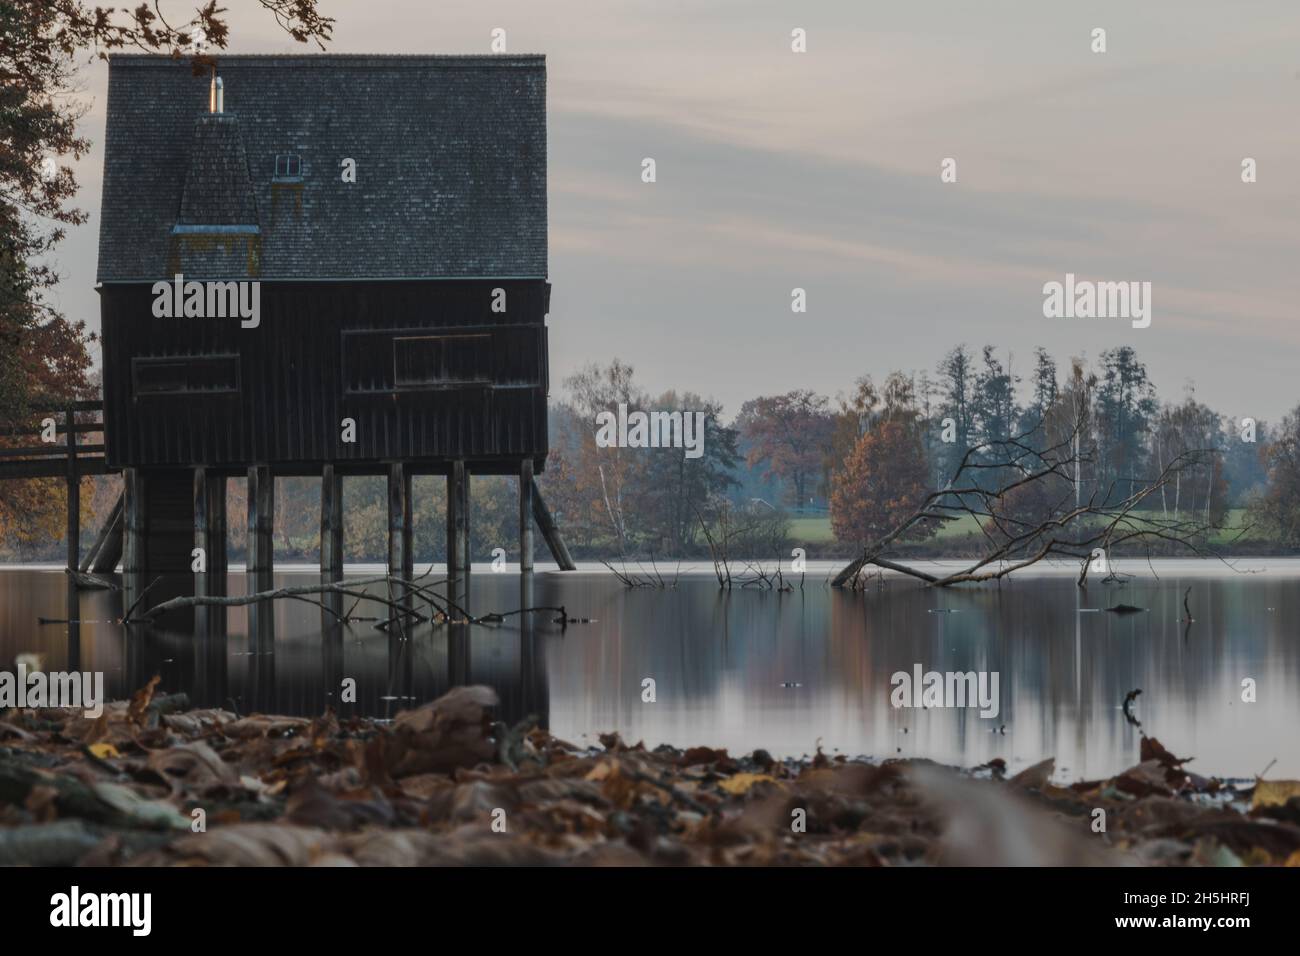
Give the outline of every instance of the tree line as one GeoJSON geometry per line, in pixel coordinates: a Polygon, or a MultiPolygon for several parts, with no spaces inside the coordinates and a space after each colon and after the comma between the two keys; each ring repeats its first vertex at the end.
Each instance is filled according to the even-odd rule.
{"type": "MultiPolygon", "coordinates": [[[[975,352],[962,344],[943,356],[932,371],[891,372],[878,382],[867,374],[833,397],[806,388],[749,399],[730,420],[719,402],[684,389],[651,394],[636,381],[633,367],[619,360],[588,366],[564,380],[562,396],[550,408],[551,451],[539,484],[575,555],[590,559],[701,557],[707,550],[709,533],[725,529],[732,553],[758,559],[787,555],[789,546],[806,542],[791,525],[792,516],[825,516],[833,540],[816,542],[825,554],[846,554],[890,532],[934,491],[946,489],[965,460],[964,480],[989,493],[997,516],[1042,520],[1088,498],[1106,506],[1130,497],[1181,456],[1198,453],[1140,504],[1140,511],[1223,529],[1234,508],[1241,540],[1273,552],[1300,548],[1300,406],[1276,424],[1222,415],[1198,400],[1190,385],[1176,401],[1161,400],[1135,350],[1126,346],[1104,351],[1093,365],[1073,357],[1064,370],[1040,347],[1023,377],[992,345],[975,352]],[[642,411],[705,412],[703,455],[691,459],[682,448],[603,447],[596,439],[598,415],[621,404],[642,411]],[[1009,490],[999,490],[1068,434],[1075,458],[1067,472],[1009,490]],[[1009,441],[1027,452],[1012,464],[1005,457],[1009,441]]],[[[7,482],[0,489],[0,560],[54,560],[60,555],[63,505],[62,479],[7,482]]],[[[476,560],[489,560],[496,547],[517,558],[515,488],[513,478],[477,477],[470,493],[476,560]]],[[[386,551],[386,493],[383,479],[349,479],[344,493],[348,560],[382,561],[386,551]]],[[[281,557],[312,559],[317,548],[319,483],[311,478],[277,481],[276,546],[281,557]]],[[[417,480],[413,511],[421,559],[444,559],[445,487],[432,477],[417,480]]],[[[93,395],[98,386],[83,357],[61,364],[37,363],[41,385],[93,395]]],[[[86,480],[82,503],[90,522],[107,514],[116,495],[117,479],[86,480]]],[[[940,521],[917,521],[900,540],[944,550],[940,521]]],[[[242,484],[229,483],[233,554],[239,555],[244,502],[242,484]]]]}

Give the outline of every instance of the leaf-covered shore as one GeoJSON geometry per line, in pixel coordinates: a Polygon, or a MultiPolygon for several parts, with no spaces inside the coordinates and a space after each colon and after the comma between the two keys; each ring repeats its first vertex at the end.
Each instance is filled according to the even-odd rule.
{"type": "Polygon", "coordinates": [[[156,679],[128,701],[110,703],[97,720],[72,710],[14,710],[0,717],[0,864],[11,865],[1231,865],[1300,865],[1300,783],[1284,781],[1226,782],[1193,774],[1154,738],[1143,737],[1141,763],[1114,778],[1057,786],[1050,759],[1008,778],[1002,761],[964,772],[913,759],[872,763],[840,757],[778,762],[762,751],[738,757],[705,747],[644,749],[607,734],[598,748],[579,747],[525,723],[510,729],[494,720],[496,697],[488,687],[464,687],[388,721],[325,715],[312,719],[190,708],[186,696],[156,694],[156,679]]]}

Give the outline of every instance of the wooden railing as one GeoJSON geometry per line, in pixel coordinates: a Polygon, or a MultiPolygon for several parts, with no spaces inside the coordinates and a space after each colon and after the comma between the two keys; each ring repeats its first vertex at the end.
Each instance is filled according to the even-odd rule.
{"type": "Polygon", "coordinates": [[[80,478],[105,473],[103,434],[103,403],[99,400],[74,400],[40,397],[28,402],[29,423],[0,425],[0,481],[48,477],[64,477],[67,484],[67,530],[68,568],[77,569],[80,546],[80,478]],[[100,436],[99,443],[80,443],[79,436],[100,436]],[[43,438],[52,435],[56,440],[26,444],[26,440],[43,438]]]}

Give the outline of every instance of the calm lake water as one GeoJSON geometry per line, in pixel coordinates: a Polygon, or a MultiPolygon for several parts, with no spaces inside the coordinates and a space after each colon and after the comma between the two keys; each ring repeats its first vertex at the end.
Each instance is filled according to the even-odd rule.
{"type": "MultiPolygon", "coordinates": [[[[938,591],[898,578],[862,593],[836,592],[811,572],[802,592],[779,594],[748,589],[722,594],[710,576],[683,576],[672,590],[626,589],[607,573],[536,574],[531,604],[565,606],[570,616],[593,619],[561,629],[542,613],[529,625],[423,627],[390,636],[366,622],[343,628],[311,603],[279,600],[274,607],[178,612],[154,626],[121,628],[122,592],[70,592],[60,571],[0,568],[0,668],[11,670],[15,653],[43,652],[48,670],[103,670],[110,697],[124,697],[158,673],[165,691],[186,690],[197,705],[311,715],[332,704],[342,713],[388,716],[466,682],[497,687],[509,720],[534,712],[558,735],[579,744],[616,729],[630,743],[724,746],[737,754],[761,747],[778,756],[811,754],[820,740],[825,751],[875,757],[910,756],[970,767],[1000,756],[1014,769],[1053,755],[1062,780],[1108,775],[1137,762],[1139,733],[1120,709],[1127,691],[1142,688],[1135,712],[1145,729],[1204,775],[1250,776],[1273,764],[1269,777],[1300,777],[1300,561],[1245,561],[1261,573],[1236,575],[1219,565],[1169,561],[1156,566],[1160,578],[1136,563],[1126,584],[1076,589],[1072,573],[1017,577],[997,585],[938,591]],[[989,721],[972,709],[895,709],[890,702],[892,673],[923,670],[999,672],[999,714],[989,721]],[[337,703],[343,679],[357,680],[357,704],[337,703]],[[1095,611],[1120,602],[1147,609],[1123,616],[1095,611]],[[1188,586],[1195,624],[1184,628],[1182,600],[1188,586]],[[1257,682],[1256,703],[1241,701],[1245,677],[1257,682]],[[655,680],[656,702],[642,702],[643,679],[655,680]],[[38,617],[82,621],[38,625],[38,617]]],[[[474,574],[469,602],[475,613],[516,609],[522,601],[517,574],[474,574]]],[[[156,584],[145,606],[193,586],[183,578],[156,584]]],[[[278,584],[314,583],[313,573],[279,573],[278,584]]],[[[363,601],[356,615],[387,616],[382,605],[363,601]]],[[[244,575],[231,573],[226,592],[244,594],[244,575]]]]}

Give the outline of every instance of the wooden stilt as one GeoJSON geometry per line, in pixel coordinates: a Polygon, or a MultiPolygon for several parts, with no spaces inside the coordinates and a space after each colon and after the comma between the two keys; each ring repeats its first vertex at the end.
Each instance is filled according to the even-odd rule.
{"type": "Polygon", "coordinates": [[[458,550],[460,542],[460,537],[457,530],[459,525],[460,488],[464,477],[464,467],[462,461],[454,461],[447,476],[446,529],[447,576],[450,580],[457,577],[461,563],[458,550]]]}
{"type": "Polygon", "coordinates": [[[206,477],[208,524],[208,569],[210,574],[225,574],[228,570],[228,561],[227,480],[226,476],[208,473],[206,477]]]}
{"type": "Polygon", "coordinates": [[[124,482],[124,545],[123,568],[125,574],[137,574],[146,570],[146,547],[145,536],[147,529],[146,516],[147,512],[143,477],[136,468],[127,468],[123,470],[124,482]]]}
{"type": "Polygon", "coordinates": [[[554,559],[562,572],[576,570],[576,566],[568,550],[557,525],[553,519],[534,479],[532,483],[532,500],[533,516],[554,559]]]}
{"type": "Polygon", "coordinates": [[[520,566],[521,574],[531,574],[534,569],[533,513],[534,509],[533,500],[533,461],[529,457],[521,461],[519,481],[519,528],[520,566]]]}
{"type": "Polygon", "coordinates": [[[343,522],[342,499],[342,476],[337,473],[333,464],[324,465],[321,489],[320,573],[332,581],[341,580],[343,573],[343,522]]]}
{"type": "Polygon", "coordinates": [[[194,469],[193,488],[194,548],[201,550],[203,573],[207,574],[211,553],[210,540],[211,536],[210,515],[210,495],[207,482],[208,476],[206,467],[200,466],[194,469]]]}
{"type": "Polygon", "coordinates": [[[472,564],[470,507],[471,497],[471,472],[466,465],[460,485],[460,501],[458,511],[458,531],[460,538],[460,544],[458,549],[461,559],[461,570],[467,595],[469,578],[472,564]]]}
{"type": "Polygon", "coordinates": [[[388,562],[389,574],[409,581],[413,576],[411,486],[411,477],[402,463],[393,463],[389,465],[388,486],[388,562]]]}
{"type": "Polygon", "coordinates": [[[119,495],[113,507],[107,515],[95,540],[80,565],[80,570],[84,572],[93,570],[97,572],[113,570],[121,556],[121,526],[124,503],[123,496],[119,495]],[[112,539],[116,539],[117,544],[114,553],[113,564],[105,569],[101,566],[112,539]]]}
{"type": "Polygon", "coordinates": [[[447,493],[447,534],[448,594],[453,601],[463,605],[468,594],[469,549],[468,500],[469,475],[463,460],[452,461],[448,476],[447,493]]]}
{"type": "Polygon", "coordinates": [[[74,410],[70,407],[66,410],[67,472],[66,486],[67,490],[67,568],[74,571],[78,570],[80,561],[80,477],[77,466],[76,453],[76,423],[74,410]]]}
{"type": "Polygon", "coordinates": [[[269,466],[259,465],[248,468],[248,480],[247,502],[248,508],[247,571],[252,574],[266,574],[273,571],[274,480],[269,466]]]}
{"type": "Polygon", "coordinates": [[[97,553],[91,566],[92,571],[98,573],[110,573],[114,571],[123,558],[125,538],[125,510],[124,499],[119,499],[123,501],[122,507],[117,509],[115,518],[104,543],[97,553]]]}
{"type": "Polygon", "coordinates": [[[226,477],[212,474],[205,466],[195,467],[194,476],[194,547],[203,550],[206,573],[213,575],[225,574],[227,570],[226,523],[226,477]]]}

